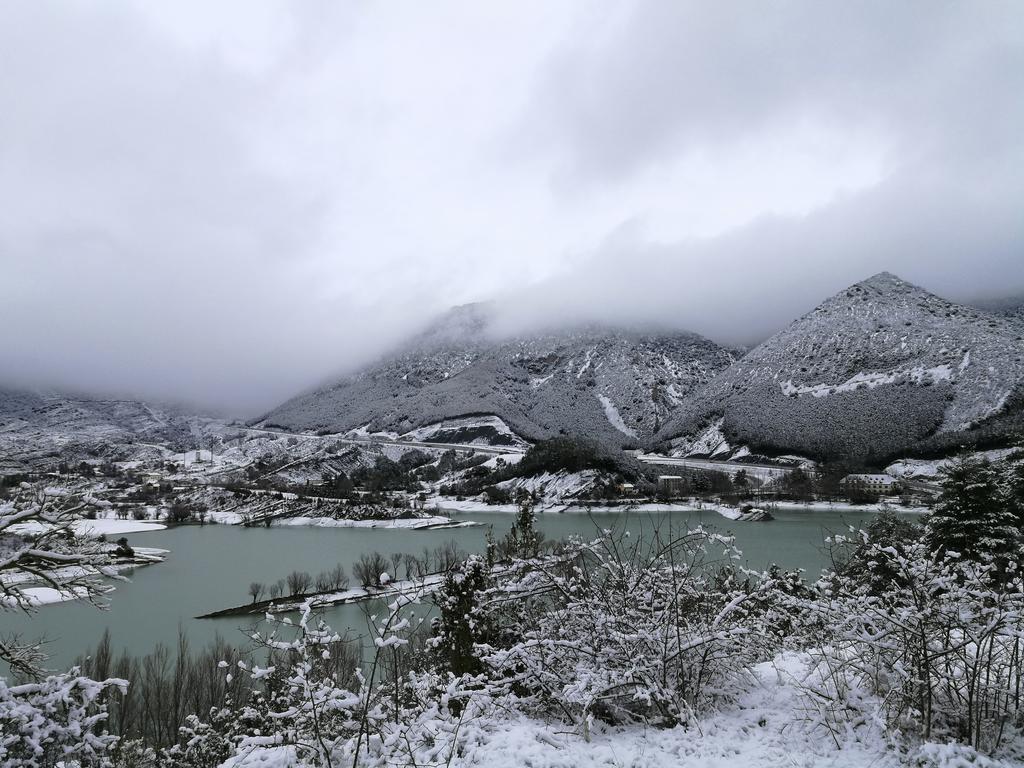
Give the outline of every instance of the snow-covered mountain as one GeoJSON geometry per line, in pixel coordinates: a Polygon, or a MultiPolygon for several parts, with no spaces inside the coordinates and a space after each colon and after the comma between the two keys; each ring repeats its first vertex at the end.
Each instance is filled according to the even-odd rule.
{"type": "Polygon", "coordinates": [[[260,423],[296,430],[317,430],[432,434],[429,439],[466,442],[476,438],[499,444],[513,439],[507,431],[532,440],[562,434],[586,435],[607,444],[633,445],[652,437],[695,388],[707,382],[736,358],[733,352],[699,336],[687,333],[649,332],[593,327],[500,339],[494,338],[494,315],[491,306],[476,304],[455,308],[395,354],[331,386],[295,398],[267,414],[260,423]]]}
{"type": "Polygon", "coordinates": [[[841,455],[879,457],[922,444],[952,448],[964,432],[993,431],[1018,418],[1024,398],[1024,319],[1017,315],[997,314],[953,303],[887,273],[880,273],[835,295],[751,351],[699,390],[658,436],[686,449],[700,436],[719,431],[733,447],[742,444],[761,451],[798,451],[818,456],[841,455]]]}
{"type": "MultiPolygon", "coordinates": [[[[614,447],[671,443],[675,452],[724,458],[767,453],[825,457],[841,455],[880,459],[923,446],[943,453],[970,441],[979,447],[996,447],[1024,428],[1024,314],[1010,310],[985,310],[952,303],[884,272],[841,292],[743,356],[697,335],[593,326],[500,338],[492,305],[457,307],[393,354],[338,383],[295,398],[259,419],[257,424],[297,431],[363,435],[382,433],[419,442],[488,444],[522,448],[527,441],[562,434],[587,436],[614,447]]],[[[239,434],[226,422],[139,401],[0,389],[0,471],[52,466],[59,460],[131,459],[200,447],[225,450],[235,445],[250,461],[260,442],[280,451],[272,435],[239,434]]]]}
{"type": "Polygon", "coordinates": [[[48,392],[0,389],[0,470],[18,471],[28,468],[49,466],[61,459],[123,457],[126,447],[152,442],[173,446],[194,447],[193,431],[195,418],[171,408],[156,406],[135,400],[82,397],[48,392]]]}

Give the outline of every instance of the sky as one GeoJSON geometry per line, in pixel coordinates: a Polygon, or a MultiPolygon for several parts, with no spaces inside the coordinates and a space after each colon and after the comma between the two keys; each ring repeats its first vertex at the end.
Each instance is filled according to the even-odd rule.
{"type": "Polygon", "coordinates": [[[1024,295],[1024,14],[1016,2],[665,2],[661,0],[353,3],[251,1],[165,2],[0,2],[0,383],[177,400],[236,414],[253,414],[374,358],[452,305],[495,299],[525,322],[651,323],[699,332],[725,344],[749,344],[766,337],[844,286],[884,269],[957,301],[1024,295]]]}

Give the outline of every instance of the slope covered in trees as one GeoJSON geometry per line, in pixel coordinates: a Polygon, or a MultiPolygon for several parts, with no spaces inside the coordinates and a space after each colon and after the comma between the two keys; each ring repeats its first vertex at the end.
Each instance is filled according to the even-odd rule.
{"type": "Polygon", "coordinates": [[[291,400],[266,415],[262,422],[297,430],[343,431],[360,428],[402,434],[417,428],[476,415],[495,415],[518,434],[532,440],[566,434],[583,435],[613,446],[641,443],[665,423],[694,388],[706,382],[735,358],[731,351],[691,333],[662,333],[590,327],[501,339],[494,336],[492,310],[484,304],[456,308],[394,355],[334,385],[291,400]]]}
{"type": "Polygon", "coordinates": [[[754,349],[695,393],[658,437],[668,439],[694,434],[721,417],[723,431],[732,444],[745,444],[761,452],[797,451],[821,457],[848,455],[884,457],[914,448],[959,442],[995,423],[1004,440],[1019,420],[1009,417],[1024,390],[1024,325],[1018,316],[997,315],[950,302],[883,272],[837,294],[754,349]]]}

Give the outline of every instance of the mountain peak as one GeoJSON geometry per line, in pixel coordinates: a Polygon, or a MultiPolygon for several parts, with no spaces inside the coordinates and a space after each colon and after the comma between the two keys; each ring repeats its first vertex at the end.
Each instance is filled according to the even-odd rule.
{"type": "Polygon", "coordinates": [[[872,296],[876,302],[893,302],[902,303],[912,299],[917,299],[931,301],[947,301],[936,296],[918,285],[911,283],[888,271],[883,271],[873,275],[842,290],[820,306],[826,307],[838,302],[843,305],[851,300],[862,299],[872,296]]]}
{"type": "Polygon", "coordinates": [[[885,289],[906,286],[909,284],[893,273],[886,271],[881,271],[855,284],[862,287],[869,287],[877,289],[885,289]]]}

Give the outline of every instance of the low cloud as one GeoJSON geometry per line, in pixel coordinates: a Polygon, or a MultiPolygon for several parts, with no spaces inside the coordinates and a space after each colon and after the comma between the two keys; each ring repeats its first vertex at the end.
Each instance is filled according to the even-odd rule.
{"type": "Polygon", "coordinates": [[[514,326],[588,320],[688,328],[733,345],[757,341],[851,282],[885,269],[956,300],[1024,294],[1023,221],[1024,177],[1024,26],[1013,3],[860,3],[842,6],[805,2],[718,5],[645,1],[602,7],[580,2],[341,7],[334,4],[228,3],[211,12],[201,4],[11,3],[0,14],[0,351],[3,382],[177,399],[248,414],[372,359],[452,304],[497,298],[514,326]]]}

